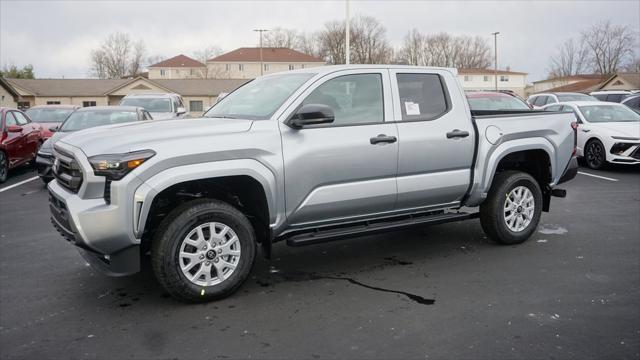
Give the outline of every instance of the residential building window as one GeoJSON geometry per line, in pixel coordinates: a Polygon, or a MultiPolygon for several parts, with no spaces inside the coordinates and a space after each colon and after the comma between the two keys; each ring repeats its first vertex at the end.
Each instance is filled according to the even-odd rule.
{"type": "Polygon", "coordinates": [[[464,77],[464,81],[466,82],[474,80],[473,79],[473,77],[469,75],[465,75],[464,77]]]}
{"type": "Polygon", "coordinates": [[[193,101],[189,101],[189,107],[191,112],[202,112],[203,110],[203,101],[199,100],[191,100],[193,101]]]}
{"type": "Polygon", "coordinates": [[[502,82],[506,82],[510,80],[509,79],[508,75],[501,75],[500,77],[500,81],[502,82]]]}
{"type": "Polygon", "coordinates": [[[228,71],[230,70],[230,64],[225,64],[225,70],[228,71]]]}
{"type": "Polygon", "coordinates": [[[269,71],[269,64],[264,64],[264,71],[269,71]]]}
{"type": "Polygon", "coordinates": [[[83,101],[82,104],[83,107],[89,107],[96,106],[96,101],[83,101]]]}
{"type": "Polygon", "coordinates": [[[289,64],[289,70],[294,70],[295,66],[293,64],[289,64]]]}
{"type": "Polygon", "coordinates": [[[28,101],[20,101],[17,103],[18,109],[23,110],[29,109],[30,107],[30,102],[28,101]]]}
{"type": "Polygon", "coordinates": [[[175,72],[174,76],[179,76],[180,72],[180,70],[176,69],[174,70],[175,72]]]}
{"type": "Polygon", "coordinates": [[[490,80],[490,76],[486,75],[485,75],[483,79],[484,81],[485,82],[491,81],[490,80]]]}
{"type": "Polygon", "coordinates": [[[166,70],[162,69],[160,71],[160,76],[165,76],[166,74],[166,70]]]}
{"type": "Polygon", "coordinates": [[[305,68],[305,64],[301,64],[301,69],[304,69],[305,68]]]}
{"type": "Polygon", "coordinates": [[[61,104],[60,101],[47,101],[46,104],[49,105],[59,105],[61,104]]]}
{"type": "Polygon", "coordinates": [[[194,69],[190,69],[190,74],[191,76],[195,75],[195,70],[194,69]]]}
{"type": "Polygon", "coordinates": [[[240,71],[244,71],[244,64],[239,64],[238,66],[238,70],[240,71]]]}

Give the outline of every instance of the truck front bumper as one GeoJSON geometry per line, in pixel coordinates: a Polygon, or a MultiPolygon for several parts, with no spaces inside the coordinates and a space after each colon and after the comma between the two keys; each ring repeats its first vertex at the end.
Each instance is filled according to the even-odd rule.
{"type": "Polygon", "coordinates": [[[111,276],[123,276],[135,273],[140,270],[140,244],[132,240],[123,225],[122,216],[117,206],[108,204],[102,199],[81,199],[75,194],[62,187],[54,180],[48,184],[49,194],[49,205],[51,213],[51,222],[58,232],[68,241],[77,247],[87,262],[104,273],[111,276]]]}

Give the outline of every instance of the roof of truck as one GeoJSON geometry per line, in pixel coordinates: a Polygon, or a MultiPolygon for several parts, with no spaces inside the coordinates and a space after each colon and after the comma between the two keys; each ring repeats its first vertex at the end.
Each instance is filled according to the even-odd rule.
{"type": "MultiPolygon", "coordinates": [[[[288,71],[285,73],[313,73],[324,74],[344,70],[367,69],[388,69],[411,70],[441,70],[450,72],[455,75],[457,75],[459,71],[455,68],[435,67],[412,66],[404,65],[369,64],[353,64],[349,65],[329,65],[288,71]]],[[[275,73],[266,76],[281,75],[284,73],[275,73]]]]}

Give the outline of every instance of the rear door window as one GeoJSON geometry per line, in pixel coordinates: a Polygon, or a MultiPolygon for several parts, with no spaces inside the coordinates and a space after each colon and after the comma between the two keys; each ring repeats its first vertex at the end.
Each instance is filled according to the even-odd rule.
{"type": "Polygon", "coordinates": [[[435,74],[413,73],[400,73],[396,75],[397,78],[401,112],[403,121],[424,121],[433,120],[439,117],[445,113],[450,109],[450,104],[444,83],[439,75],[435,74]]]}
{"type": "Polygon", "coordinates": [[[606,101],[606,99],[607,95],[605,94],[597,94],[595,95],[591,95],[593,96],[599,100],[602,101],[606,101]]]}
{"type": "Polygon", "coordinates": [[[550,106],[545,108],[545,111],[560,111],[562,107],[561,105],[552,105],[550,106]]]}
{"type": "Polygon", "coordinates": [[[606,101],[609,102],[614,102],[618,103],[622,100],[624,95],[622,94],[609,94],[608,96],[607,94],[606,101]]]}

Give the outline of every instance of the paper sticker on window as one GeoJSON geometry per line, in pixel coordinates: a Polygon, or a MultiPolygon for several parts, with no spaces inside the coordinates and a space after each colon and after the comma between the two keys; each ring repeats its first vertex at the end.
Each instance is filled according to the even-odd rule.
{"type": "Polygon", "coordinates": [[[420,115],[420,110],[419,105],[418,103],[410,102],[404,102],[405,106],[406,114],[409,115],[420,115]]]}

